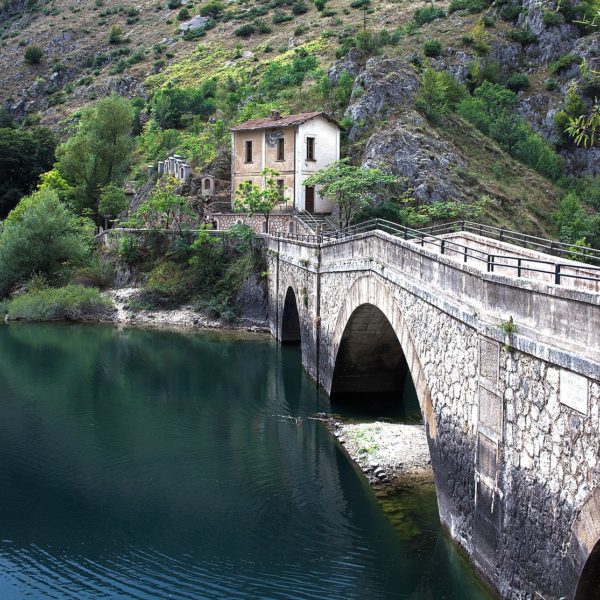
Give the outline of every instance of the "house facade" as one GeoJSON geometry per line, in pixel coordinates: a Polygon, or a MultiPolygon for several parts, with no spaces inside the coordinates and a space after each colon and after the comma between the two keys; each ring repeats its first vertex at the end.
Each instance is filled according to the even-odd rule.
{"type": "Polygon", "coordinates": [[[318,214],[331,214],[334,204],[320,196],[318,188],[307,186],[303,183],[309,176],[340,158],[340,129],[337,123],[323,112],[304,113],[282,117],[279,112],[273,111],[270,117],[248,121],[232,128],[232,207],[240,184],[246,181],[259,186],[263,185],[262,171],[267,167],[278,171],[277,183],[281,190],[282,206],[292,209],[318,214]]]}

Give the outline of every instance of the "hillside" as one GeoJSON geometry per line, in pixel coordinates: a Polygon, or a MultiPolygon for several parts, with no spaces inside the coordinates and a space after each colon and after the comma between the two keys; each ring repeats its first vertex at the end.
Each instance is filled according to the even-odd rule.
{"type": "Polygon", "coordinates": [[[2,98],[11,115],[26,124],[49,124],[64,140],[74,112],[113,92],[136,99],[140,136],[134,171],[141,179],[144,165],[177,150],[197,168],[226,173],[228,160],[227,125],[279,108],[285,111],[326,110],[334,114],[346,129],[344,149],[356,162],[381,166],[402,177],[420,202],[450,201],[471,202],[489,196],[486,219],[533,232],[556,233],[552,215],[566,189],[575,189],[592,217],[600,204],[599,147],[579,148],[562,133],[556,113],[566,110],[570,117],[588,112],[600,87],[600,34],[590,22],[599,6],[592,0],[575,5],[497,0],[491,6],[484,0],[454,0],[450,3],[320,0],[273,0],[269,2],[151,2],[119,4],[103,0],[7,2],[0,13],[1,37],[2,98]],[[530,136],[524,144],[504,139],[506,131],[493,131],[450,93],[442,109],[432,114],[419,98],[424,72],[428,71],[447,73],[463,86],[461,94],[473,94],[484,82],[508,86],[516,95],[508,111],[520,115],[547,142],[548,150],[530,136]],[[200,90],[202,109],[181,107],[175,119],[165,116],[165,106],[175,103],[174,90],[200,90]],[[43,50],[40,64],[27,64],[23,50],[32,44],[43,50]],[[205,26],[182,34],[178,27],[201,12],[205,26]],[[546,154],[557,151],[565,163],[559,169],[546,154]],[[574,85],[576,101],[567,92],[574,85]],[[530,159],[538,151],[545,156],[530,159]]]}

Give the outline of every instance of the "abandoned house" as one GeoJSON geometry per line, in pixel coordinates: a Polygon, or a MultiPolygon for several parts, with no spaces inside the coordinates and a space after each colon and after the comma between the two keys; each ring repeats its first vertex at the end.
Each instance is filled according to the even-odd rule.
{"type": "Polygon", "coordinates": [[[304,185],[305,178],[340,158],[340,129],[337,123],[324,112],[304,113],[282,117],[278,111],[272,111],[270,117],[251,120],[232,128],[232,207],[235,197],[236,191],[241,183],[246,181],[262,186],[263,180],[261,173],[266,168],[271,168],[280,173],[276,181],[281,189],[283,208],[319,214],[330,214],[333,209],[332,203],[320,196],[318,189],[304,185]]]}

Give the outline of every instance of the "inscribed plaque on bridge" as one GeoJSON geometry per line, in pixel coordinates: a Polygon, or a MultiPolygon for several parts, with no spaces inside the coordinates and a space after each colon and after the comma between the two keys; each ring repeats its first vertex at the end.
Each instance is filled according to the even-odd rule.
{"type": "Polygon", "coordinates": [[[560,374],[560,402],[565,405],[583,414],[587,415],[588,411],[588,381],[585,377],[567,370],[561,369],[560,374]]]}
{"type": "Polygon", "coordinates": [[[503,423],[503,402],[500,396],[479,385],[479,426],[487,435],[493,439],[502,439],[503,423]]]}
{"type": "Polygon", "coordinates": [[[480,376],[491,381],[495,384],[497,384],[499,369],[500,346],[498,342],[484,337],[480,337],[480,376]]]}

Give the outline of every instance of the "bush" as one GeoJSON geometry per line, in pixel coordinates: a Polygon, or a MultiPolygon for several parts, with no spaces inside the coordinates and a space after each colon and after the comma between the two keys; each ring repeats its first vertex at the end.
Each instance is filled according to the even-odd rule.
{"type": "Polygon", "coordinates": [[[168,0],[168,1],[167,5],[169,9],[173,10],[181,7],[182,2],[180,1],[182,0],[168,0]]]}
{"type": "Polygon", "coordinates": [[[420,8],[415,10],[413,19],[417,26],[421,26],[425,24],[433,21],[437,19],[445,17],[445,13],[444,9],[436,7],[432,4],[426,7],[420,8]]]}
{"type": "Polygon", "coordinates": [[[582,59],[579,55],[571,54],[567,54],[561,56],[555,61],[549,64],[548,70],[552,74],[557,74],[562,71],[572,66],[572,65],[581,63],[582,59]]]}
{"type": "Polygon", "coordinates": [[[522,6],[518,4],[514,4],[510,2],[501,6],[499,14],[502,19],[509,22],[514,22],[521,13],[522,11],[522,6]]]}
{"type": "Polygon", "coordinates": [[[489,15],[485,15],[481,18],[483,19],[483,23],[486,28],[492,28],[496,26],[496,20],[493,16],[489,15]]]}
{"type": "Polygon", "coordinates": [[[527,89],[529,86],[529,79],[527,75],[523,73],[512,73],[506,81],[506,87],[515,92],[527,89]]]}
{"type": "Polygon", "coordinates": [[[135,235],[124,235],[119,240],[118,255],[127,265],[134,265],[140,261],[143,255],[143,244],[139,238],[135,235]]]}
{"type": "MultiPolygon", "coordinates": [[[[87,266],[76,269],[71,279],[71,283],[82,286],[103,289],[109,288],[112,284],[115,272],[115,266],[111,261],[101,258],[96,258],[87,266]]],[[[28,287],[30,290],[30,283],[28,287]]]]}
{"type": "Polygon", "coordinates": [[[327,0],[315,0],[315,7],[316,7],[318,11],[322,11],[325,9],[326,3],[327,0]]]}
{"type": "Polygon", "coordinates": [[[544,10],[542,19],[544,24],[549,27],[554,26],[558,26],[564,23],[565,19],[561,13],[549,10],[544,10]]]}
{"type": "Polygon", "coordinates": [[[451,14],[458,11],[466,11],[471,14],[475,14],[483,11],[490,4],[484,0],[452,0],[447,13],[451,14]]]}
{"type": "Polygon", "coordinates": [[[298,15],[304,14],[309,11],[308,10],[308,6],[304,0],[296,0],[291,6],[293,14],[298,15]]]}
{"type": "Polygon", "coordinates": [[[189,19],[190,18],[190,14],[188,9],[184,7],[179,12],[176,18],[180,21],[184,21],[189,19]]]}
{"type": "Polygon", "coordinates": [[[219,0],[211,0],[206,4],[200,8],[200,16],[210,17],[214,19],[218,19],[223,13],[225,9],[225,4],[219,0]]]}
{"type": "Polygon", "coordinates": [[[112,306],[111,301],[101,295],[97,289],[72,284],[59,288],[46,288],[27,292],[16,297],[8,302],[8,315],[10,319],[18,319],[34,321],[43,321],[66,320],[83,321],[100,316],[108,311],[112,306]]]}
{"type": "Polygon", "coordinates": [[[267,34],[272,32],[272,28],[263,20],[262,19],[258,19],[254,21],[254,25],[256,29],[256,33],[257,32],[261,34],[267,34]]]}
{"type": "Polygon", "coordinates": [[[507,37],[512,40],[523,45],[527,45],[533,43],[537,41],[537,37],[530,29],[526,28],[519,28],[508,32],[507,37]]]}
{"type": "Polygon", "coordinates": [[[544,81],[544,88],[548,91],[553,91],[557,89],[558,87],[558,83],[555,79],[551,78],[548,79],[544,81]]]}
{"type": "Polygon", "coordinates": [[[429,57],[435,57],[440,55],[442,50],[442,45],[440,41],[436,39],[429,39],[424,42],[423,47],[424,54],[429,57]]]}
{"type": "Polygon", "coordinates": [[[272,21],[274,24],[278,24],[290,21],[294,20],[293,19],[293,15],[289,15],[284,12],[280,10],[275,10],[274,15],[273,13],[272,21]]]}
{"type": "Polygon", "coordinates": [[[234,30],[234,35],[240,37],[247,38],[253,35],[257,31],[255,25],[251,23],[248,23],[241,26],[234,30]]]}
{"type": "Polygon", "coordinates": [[[123,42],[123,28],[116,24],[111,27],[108,40],[110,44],[119,44],[123,42]]]}
{"type": "Polygon", "coordinates": [[[30,45],[26,47],[24,54],[24,58],[25,62],[32,65],[39,64],[43,56],[43,52],[42,49],[35,45],[30,45]]]}

